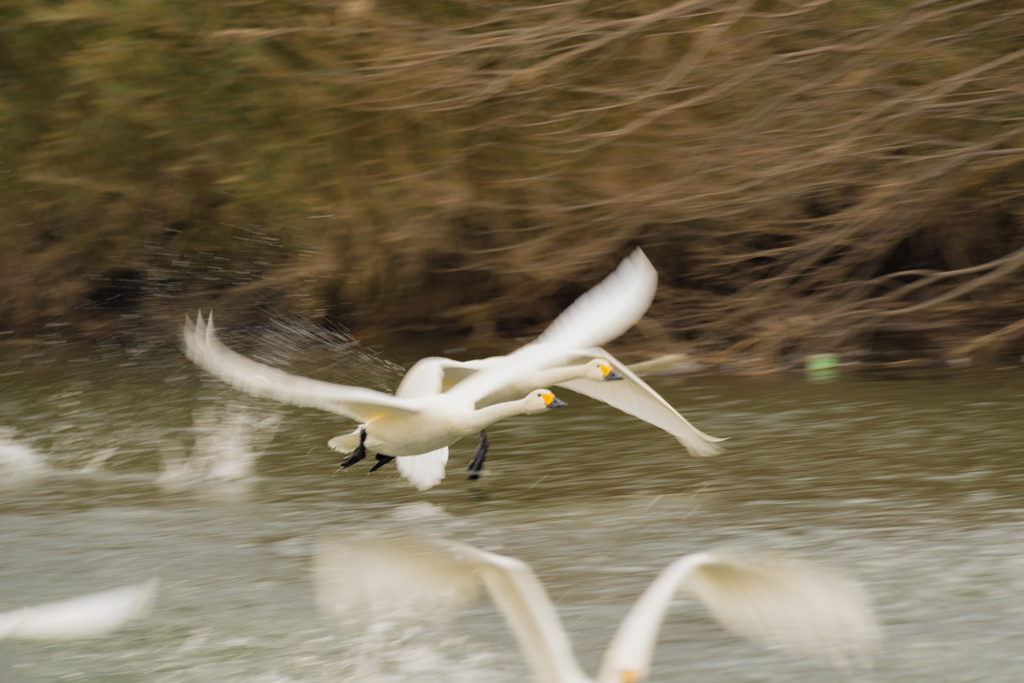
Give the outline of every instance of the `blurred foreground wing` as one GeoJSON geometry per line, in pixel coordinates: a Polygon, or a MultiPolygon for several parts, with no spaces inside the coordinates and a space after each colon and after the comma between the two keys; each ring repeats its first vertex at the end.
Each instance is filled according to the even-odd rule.
{"type": "Polygon", "coordinates": [[[404,537],[371,537],[340,532],[323,536],[317,541],[314,563],[314,579],[317,599],[322,612],[348,629],[361,631],[379,623],[405,620],[434,619],[462,604],[476,598],[479,593],[480,582],[470,566],[426,541],[404,537]]]}
{"type": "Polygon", "coordinates": [[[207,321],[200,313],[195,324],[187,316],[183,336],[186,353],[191,360],[208,372],[239,390],[254,396],[267,398],[302,407],[311,407],[343,415],[361,422],[368,422],[386,415],[415,415],[418,411],[399,398],[366,388],[342,385],[296,376],[249,359],[229,349],[217,338],[211,314],[207,321]]]}
{"type": "Polygon", "coordinates": [[[696,428],[651,387],[626,366],[615,359],[603,349],[596,348],[587,350],[584,355],[588,358],[605,358],[613,364],[615,371],[624,378],[620,381],[604,382],[581,379],[564,382],[558,385],[600,401],[660,428],[672,435],[694,456],[705,457],[720,454],[723,449],[715,444],[726,439],[708,435],[696,428]]]}
{"type": "Polygon", "coordinates": [[[448,446],[425,454],[410,456],[398,456],[396,462],[399,473],[416,488],[421,491],[427,490],[440,483],[445,477],[445,470],[449,455],[448,446]]]}
{"type": "Polygon", "coordinates": [[[156,594],[158,579],[154,578],[144,583],[92,594],[64,601],[29,607],[0,615],[0,639],[6,638],[30,640],[69,640],[97,637],[118,629],[127,622],[148,613],[156,594]]]}
{"type": "Polygon", "coordinates": [[[605,656],[599,679],[600,683],[643,679],[648,671],[659,628],[673,597],[680,592],[689,594],[702,602],[722,626],[743,637],[785,649],[797,655],[824,660],[841,667],[870,663],[870,655],[878,640],[879,632],[871,607],[862,589],[854,582],[801,563],[772,564],[747,562],[727,553],[709,552],[684,556],[665,569],[635,604],[619,628],[605,656]]]}
{"type": "Polygon", "coordinates": [[[506,618],[534,675],[535,680],[541,683],[583,683],[591,681],[580,668],[573,655],[571,645],[548,595],[528,564],[517,559],[480,550],[469,545],[453,542],[451,546],[456,554],[472,564],[488,589],[493,599],[506,618]]]}
{"type": "Polygon", "coordinates": [[[542,683],[583,683],[588,681],[573,658],[570,645],[548,596],[528,565],[516,559],[483,551],[458,542],[416,540],[405,538],[355,538],[334,537],[322,539],[317,549],[315,565],[317,593],[322,609],[344,623],[356,625],[438,617],[477,595],[481,584],[485,585],[510,625],[538,681],[542,683]]]}

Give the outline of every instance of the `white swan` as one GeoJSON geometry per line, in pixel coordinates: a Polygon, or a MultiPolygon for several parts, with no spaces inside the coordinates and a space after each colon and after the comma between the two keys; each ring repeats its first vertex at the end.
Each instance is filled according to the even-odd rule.
{"type": "MultiPolygon", "coordinates": [[[[510,384],[484,398],[478,405],[487,405],[519,398],[538,386],[554,386],[563,387],[598,400],[662,429],[676,438],[695,457],[706,457],[720,454],[723,449],[716,444],[726,439],[708,435],[695,427],[651,387],[625,365],[601,348],[572,351],[572,364],[543,370],[525,371],[510,384]]],[[[421,373],[441,373],[444,386],[453,385],[476,372],[484,370],[503,360],[503,356],[462,362],[440,357],[420,359],[405,375],[402,384],[416,380],[421,373]]]]}
{"type": "MultiPolygon", "coordinates": [[[[399,456],[399,471],[422,491],[443,480],[448,447],[460,438],[481,431],[490,424],[507,416],[538,412],[565,404],[548,391],[533,387],[530,394],[513,401],[482,406],[481,402],[527,373],[567,364],[575,357],[572,349],[600,345],[623,334],[644,314],[656,290],[657,274],[639,248],[622,262],[614,272],[568,307],[537,340],[506,356],[495,358],[485,367],[442,394],[443,378],[440,366],[426,367],[406,378],[394,396],[364,388],[344,386],[295,376],[243,357],[227,348],[216,337],[212,322],[200,316],[195,324],[187,319],[183,335],[187,356],[210,373],[250,394],[345,415],[362,423],[354,432],[331,439],[330,447],[353,454],[341,464],[346,467],[362,459],[368,451],[378,455],[373,470],[399,456]]],[[[481,466],[486,447],[485,440],[473,461],[481,466]]]]}
{"type": "Polygon", "coordinates": [[[95,637],[103,635],[119,628],[129,621],[145,615],[149,610],[154,600],[159,581],[155,577],[147,582],[83,596],[64,601],[24,608],[0,615],[0,641],[6,638],[28,640],[69,640],[95,637]]]}
{"type": "MultiPolygon", "coordinates": [[[[346,467],[359,461],[368,453],[377,454],[376,468],[397,456],[421,454],[445,448],[464,436],[476,433],[498,420],[514,415],[541,413],[548,409],[566,405],[547,389],[537,389],[521,400],[475,409],[475,401],[493,389],[489,383],[477,384],[478,393],[462,390],[415,397],[399,397],[365,388],[330,383],[296,376],[246,358],[224,346],[217,338],[211,315],[207,320],[200,314],[195,324],[187,318],[183,337],[187,355],[198,365],[241,391],[254,395],[306,407],[313,407],[345,416],[363,423],[355,434],[334,438],[329,445],[355,451],[342,463],[346,467]]],[[[501,368],[494,373],[480,373],[487,380],[489,374],[500,380],[501,368]]],[[[555,358],[559,357],[550,350],[545,354],[555,358]]]]}
{"type": "MultiPolygon", "coordinates": [[[[597,683],[635,683],[646,678],[662,621],[675,596],[683,594],[700,600],[723,626],[739,635],[812,658],[820,658],[838,666],[867,663],[878,638],[878,628],[866,596],[856,583],[800,563],[767,564],[749,561],[730,553],[715,551],[690,554],[677,559],[658,576],[629,611],[606,650],[597,683]]],[[[536,681],[543,683],[587,683],[591,681],[577,663],[551,600],[527,563],[456,542],[388,539],[332,539],[320,539],[314,566],[318,600],[325,613],[363,628],[367,621],[400,622],[405,619],[437,616],[439,611],[477,596],[476,585],[484,585],[510,625],[536,681]]]]}
{"type": "MultiPolygon", "coordinates": [[[[601,348],[578,348],[586,344],[592,346],[610,341],[624,332],[641,318],[652,301],[657,283],[657,273],[641,250],[637,249],[608,277],[567,309],[533,342],[512,355],[551,344],[566,349],[564,365],[546,368],[519,363],[519,370],[508,382],[477,402],[477,407],[517,399],[539,386],[560,386],[599,400],[663,429],[674,436],[693,456],[704,457],[719,454],[723,449],[716,444],[726,439],[711,436],[694,427],[652,388],[627,367],[601,348]],[[588,335],[578,331],[599,327],[608,318],[616,322],[588,335]]],[[[419,395],[446,390],[475,374],[508,364],[509,355],[461,362],[439,357],[422,358],[405,375],[396,393],[419,395]]],[[[442,480],[448,455],[446,451],[399,459],[398,470],[422,490],[442,480]]],[[[489,445],[486,435],[482,430],[478,447],[469,467],[471,481],[480,476],[489,445]]]]}

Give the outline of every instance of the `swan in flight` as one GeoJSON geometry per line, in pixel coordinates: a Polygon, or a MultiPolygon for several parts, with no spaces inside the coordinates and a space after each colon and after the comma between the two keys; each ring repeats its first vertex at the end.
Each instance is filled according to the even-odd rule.
{"type": "MultiPolygon", "coordinates": [[[[596,683],[636,683],[646,680],[661,624],[673,600],[682,595],[700,600],[720,624],[737,635],[813,659],[822,659],[838,667],[870,663],[870,655],[878,639],[879,631],[868,600],[856,583],[801,562],[768,563],[749,560],[729,552],[711,551],[686,555],[672,562],[648,587],[624,618],[604,655],[596,683]]],[[[593,683],[576,662],[570,643],[549,597],[530,567],[522,561],[456,542],[401,539],[324,537],[319,541],[313,568],[319,605],[327,615],[362,629],[369,622],[399,622],[415,618],[434,618],[446,608],[473,599],[483,585],[506,618],[537,683],[593,683]]]]}
{"type": "MultiPolygon", "coordinates": [[[[477,405],[487,405],[516,399],[526,394],[537,386],[558,386],[593,398],[658,427],[672,435],[695,457],[707,457],[719,454],[724,449],[716,444],[726,439],[708,435],[695,427],[651,387],[625,365],[601,348],[572,351],[570,364],[547,369],[526,370],[509,384],[480,401],[477,405]]],[[[405,375],[403,383],[415,381],[419,374],[441,374],[444,387],[451,386],[479,371],[485,370],[504,360],[501,356],[462,362],[440,357],[421,358],[405,375]]],[[[486,436],[482,434],[478,455],[470,466],[471,477],[481,469],[486,448],[486,436]]]]}
{"type": "Polygon", "coordinates": [[[83,596],[64,601],[35,606],[0,614],[0,641],[6,638],[26,640],[71,640],[97,637],[118,629],[129,621],[146,615],[154,601],[159,581],[155,578],[146,582],[83,596]]]}
{"type": "MultiPolygon", "coordinates": [[[[514,369],[499,367],[475,377],[484,381],[473,384],[466,381],[447,393],[436,392],[416,397],[391,395],[366,388],[342,385],[296,376],[249,359],[227,348],[217,337],[211,314],[207,319],[200,313],[195,323],[187,318],[183,336],[186,353],[196,364],[237,389],[258,397],[270,398],[302,407],[312,407],[342,415],[362,423],[354,433],[332,439],[330,446],[353,452],[342,464],[345,468],[360,461],[369,453],[376,454],[377,461],[371,472],[397,457],[444,451],[446,460],[447,447],[462,437],[477,433],[497,421],[513,415],[542,413],[549,409],[567,405],[546,389],[537,389],[519,400],[496,404],[477,409],[474,403],[508,380],[503,378],[514,369]]],[[[543,363],[547,357],[557,362],[561,357],[556,349],[543,349],[531,355],[534,361],[543,363]]]]}
{"type": "MultiPolygon", "coordinates": [[[[653,298],[658,276],[640,249],[622,261],[615,271],[569,306],[535,341],[506,356],[489,359],[488,365],[444,392],[441,365],[427,365],[404,379],[395,395],[294,376],[246,358],[225,347],[217,338],[211,316],[207,321],[201,314],[194,324],[187,318],[183,336],[186,354],[199,366],[240,390],[258,396],[341,414],[361,423],[354,432],[333,438],[328,446],[351,455],[341,463],[345,468],[363,459],[369,451],[377,456],[372,471],[398,457],[399,472],[422,491],[442,481],[450,445],[460,438],[483,431],[489,425],[507,416],[536,413],[565,404],[547,390],[534,387],[514,400],[496,403],[487,399],[527,374],[569,364],[579,354],[572,349],[593,347],[619,337],[641,318],[653,298]]],[[[474,461],[481,468],[487,439],[484,435],[474,461]]]]}
{"type": "MultiPolygon", "coordinates": [[[[396,395],[418,395],[450,389],[476,374],[507,365],[521,353],[550,346],[564,349],[562,365],[545,367],[520,363],[519,372],[476,402],[478,407],[519,399],[539,386],[560,386],[601,401],[662,429],[676,438],[693,456],[706,457],[719,454],[723,449],[716,444],[726,439],[708,435],[695,427],[641,378],[599,346],[617,338],[642,317],[653,299],[657,284],[657,273],[641,250],[637,248],[613,273],[571,305],[534,341],[510,355],[462,362],[440,357],[423,358],[410,368],[396,391],[396,395]]],[[[404,474],[416,466],[416,473],[430,481],[429,471],[442,474],[448,453],[442,462],[438,453],[398,461],[398,468],[404,474]]],[[[470,480],[479,478],[489,445],[485,432],[481,431],[478,448],[469,467],[470,480]]]]}

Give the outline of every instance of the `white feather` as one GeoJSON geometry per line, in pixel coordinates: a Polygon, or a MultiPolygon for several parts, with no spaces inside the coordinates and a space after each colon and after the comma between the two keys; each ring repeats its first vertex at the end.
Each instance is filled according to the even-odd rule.
{"type": "Polygon", "coordinates": [[[425,454],[410,456],[401,456],[396,459],[396,465],[399,472],[404,478],[418,490],[425,491],[437,485],[445,478],[447,461],[449,456],[448,447],[444,447],[425,454]]]}

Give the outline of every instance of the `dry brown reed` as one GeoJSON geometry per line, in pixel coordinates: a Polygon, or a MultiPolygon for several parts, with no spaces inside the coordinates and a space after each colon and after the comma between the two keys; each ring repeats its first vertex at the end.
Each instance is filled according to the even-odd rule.
{"type": "Polygon", "coordinates": [[[3,150],[5,239],[0,324],[23,331],[68,314],[120,266],[141,274],[140,300],[205,296],[267,297],[268,281],[312,315],[354,326],[441,334],[516,335],[529,333],[597,279],[634,245],[644,245],[663,277],[646,334],[649,343],[685,345],[717,363],[748,355],[773,363],[815,351],[903,349],[939,357],[1019,354],[1024,344],[1024,234],[1021,200],[1024,175],[1024,9],[1018,2],[989,0],[656,0],[533,2],[506,0],[283,2],[107,2],[82,0],[45,6],[15,1],[1,11],[13,37],[3,49],[0,120],[14,142],[3,150]]]}

